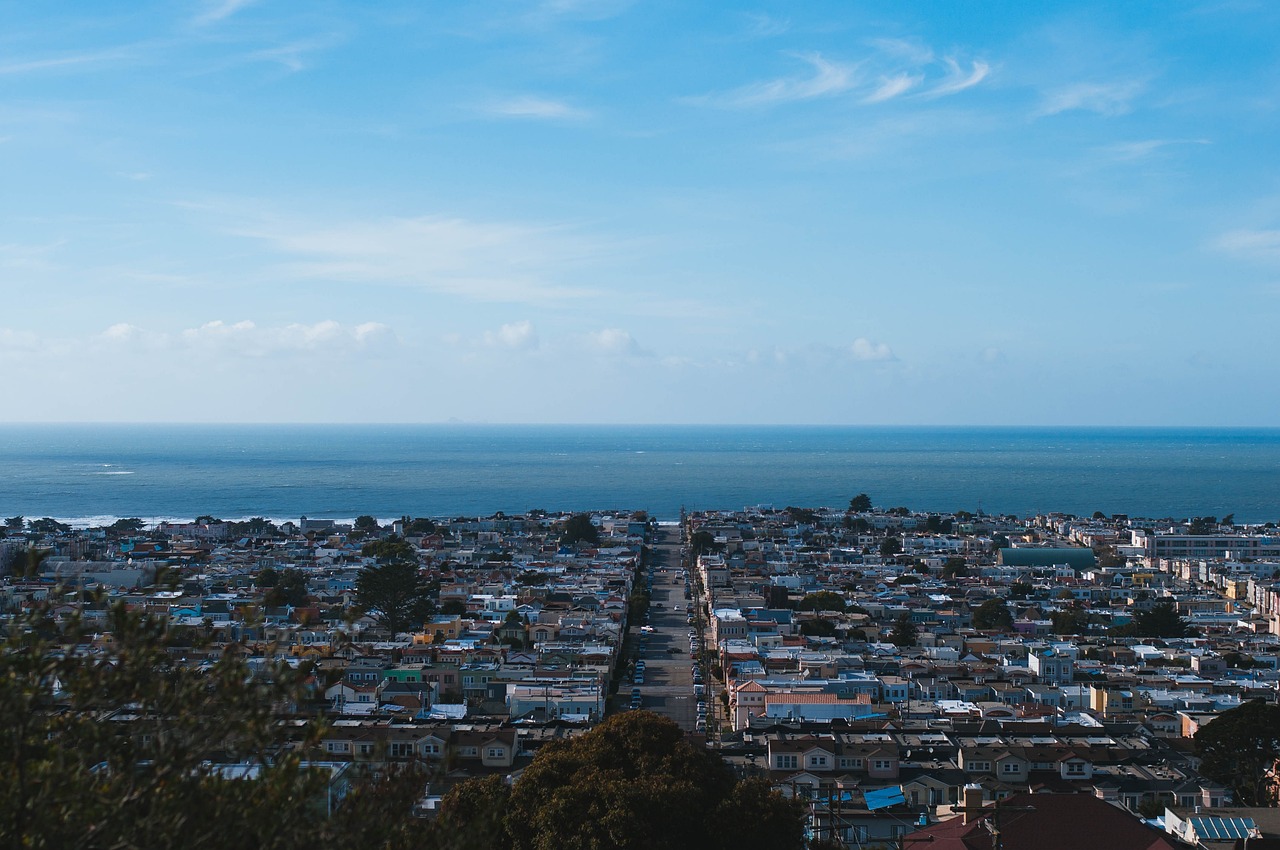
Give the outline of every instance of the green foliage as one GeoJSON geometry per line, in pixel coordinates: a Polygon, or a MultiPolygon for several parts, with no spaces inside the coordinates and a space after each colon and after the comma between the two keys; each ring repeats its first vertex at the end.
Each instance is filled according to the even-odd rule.
{"type": "Polygon", "coordinates": [[[286,606],[301,607],[307,603],[308,597],[305,572],[295,568],[287,568],[281,572],[268,567],[259,573],[258,584],[266,589],[263,595],[263,604],[268,607],[281,607],[286,606]],[[266,584],[264,580],[271,582],[266,584]]]}
{"type": "Polygon", "coordinates": [[[860,493],[849,500],[849,511],[857,513],[862,513],[872,511],[872,504],[871,499],[867,493],[860,493]]]}
{"type": "Polygon", "coordinates": [[[439,611],[444,615],[455,615],[460,616],[467,614],[467,607],[466,603],[458,599],[449,599],[441,604],[439,611]]]}
{"type": "Polygon", "coordinates": [[[918,640],[918,628],[911,618],[910,612],[903,612],[897,619],[894,624],[889,637],[889,641],[899,648],[915,646],[918,640]]]}
{"type": "Polygon", "coordinates": [[[930,514],[926,519],[926,530],[931,533],[938,534],[950,534],[953,529],[953,520],[950,518],[944,518],[935,514],[930,514]]]}
{"type": "Polygon", "coordinates": [[[385,629],[394,634],[419,625],[434,612],[434,604],[430,597],[429,588],[420,578],[416,564],[401,559],[360,570],[356,578],[357,603],[385,629]]]}
{"type": "Polygon", "coordinates": [[[269,520],[263,517],[254,517],[247,520],[229,523],[231,534],[236,537],[251,536],[273,536],[279,533],[277,526],[269,520]]]}
{"type": "Polygon", "coordinates": [[[1034,589],[1030,583],[1018,580],[1011,583],[1009,597],[1011,599],[1019,600],[1026,599],[1030,596],[1034,589]]]}
{"type": "Polygon", "coordinates": [[[1216,533],[1218,524],[1216,517],[1212,516],[1205,517],[1196,517],[1191,519],[1189,523],[1188,535],[1211,535],[1216,533]]]}
{"type": "Polygon", "coordinates": [[[898,538],[893,536],[889,536],[880,542],[879,551],[880,557],[891,557],[902,552],[902,541],[898,538]]]}
{"type": "Polygon", "coordinates": [[[689,548],[692,556],[695,558],[702,554],[720,551],[724,547],[720,544],[716,544],[714,536],[710,532],[703,530],[695,531],[690,537],[689,542],[689,548]]]}
{"type": "Polygon", "coordinates": [[[803,611],[831,611],[842,612],[846,610],[847,604],[845,599],[839,594],[829,591],[819,591],[815,593],[808,594],[797,603],[796,610],[803,611]]]}
{"type": "Polygon", "coordinates": [[[275,712],[303,698],[310,669],[269,661],[253,666],[235,645],[201,668],[180,662],[180,642],[164,619],[130,611],[121,603],[109,607],[105,628],[111,639],[103,649],[93,649],[78,620],[55,621],[50,605],[37,606],[8,625],[0,658],[0,773],[0,832],[7,846],[38,848],[142,848],[200,850],[229,847],[302,848],[408,847],[422,830],[410,819],[408,802],[421,790],[421,781],[389,778],[373,791],[359,778],[339,817],[325,818],[329,771],[308,767],[302,756],[318,743],[324,727],[316,721],[280,726],[275,712]],[[230,778],[220,765],[248,765],[254,778],[230,778]]]}
{"type": "Polygon", "coordinates": [[[107,527],[107,531],[117,534],[140,533],[144,528],[144,522],[139,518],[134,517],[119,519],[107,527]]]}
{"type": "Polygon", "coordinates": [[[982,630],[1010,631],[1013,627],[1013,621],[1012,616],[1006,604],[1002,599],[995,598],[987,600],[981,604],[973,614],[973,624],[975,628],[982,630]]]}
{"type": "Polygon", "coordinates": [[[599,531],[591,521],[590,515],[583,513],[573,515],[566,521],[560,542],[566,545],[574,545],[580,543],[586,543],[593,546],[598,546],[600,542],[599,531]]]}
{"type": "Polygon", "coordinates": [[[415,534],[430,534],[437,531],[437,524],[432,520],[428,518],[413,518],[406,526],[405,532],[415,534]]]}
{"type": "Polygon", "coordinates": [[[70,526],[57,521],[53,518],[45,517],[37,520],[33,520],[29,522],[29,529],[36,533],[45,534],[66,533],[70,531],[70,526]]]}
{"type": "Polygon", "coordinates": [[[25,519],[22,515],[18,515],[4,519],[5,526],[8,530],[17,531],[21,531],[25,526],[25,519]]]}
{"type": "Polygon", "coordinates": [[[800,507],[788,506],[785,509],[792,521],[798,524],[813,525],[819,523],[819,516],[813,509],[800,507]]]}
{"type": "Polygon", "coordinates": [[[380,564],[408,564],[417,565],[417,552],[413,545],[398,536],[393,536],[363,544],[361,551],[362,555],[375,558],[380,564]]]}
{"type": "Polygon", "coordinates": [[[1144,637],[1173,638],[1186,637],[1194,632],[1177,612],[1175,605],[1172,601],[1165,600],[1155,605],[1151,610],[1138,613],[1132,621],[1111,630],[1112,635],[1118,637],[1144,637]]]}
{"type": "Polygon", "coordinates": [[[353,524],[353,529],[365,532],[380,530],[380,526],[376,518],[370,515],[361,515],[356,517],[353,524]]]}
{"type": "Polygon", "coordinates": [[[834,637],[837,633],[836,627],[834,622],[828,619],[822,618],[805,620],[800,623],[800,633],[806,636],[825,637],[834,637]]]}
{"type": "Polygon", "coordinates": [[[803,846],[801,809],[759,783],[736,783],[718,755],[690,745],[676,723],[647,711],[634,711],[612,717],[581,738],[546,744],[512,788],[505,820],[512,850],[558,850],[569,847],[585,850],[661,850],[690,847],[733,850],[800,850],[803,846]]]}
{"type": "Polygon", "coordinates": [[[956,556],[948,558],[942,569],[941,574],[944,579],[950,579],[967,577],[971,574],[965,558],[956,556]]]}
{"type": "Polygon", "coordinates": [[[1194,738],[1197,754],[1201,759],[1200,772],[1207,778],[1231,788],[1237,806],[1272,806],[1277,802],[1267,795],[1266,774],[1280,755],[1280,706],[1255,700],[1223,713],[1199,729],[1194,738]]]}
{"type": "Polygon", "coordinates": [[[1061,635],[1074,635],[1084,633],[1088,631],[1090,623],[1089,615],[1083,606],[1078,604],[1074,604],[1064,610],[1053,612],[1051,616],[1053,633],[1061,635]]]}

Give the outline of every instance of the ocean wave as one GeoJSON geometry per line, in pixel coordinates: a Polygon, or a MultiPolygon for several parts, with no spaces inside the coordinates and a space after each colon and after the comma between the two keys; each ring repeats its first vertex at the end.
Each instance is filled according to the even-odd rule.
{"type": "Polygon", "coordinates": [[[130,475],[135,474],[135,471],[121,470],[110,470],[108,471],[102,471],[91,473],[95,475],[107,476],[130,475]]]}

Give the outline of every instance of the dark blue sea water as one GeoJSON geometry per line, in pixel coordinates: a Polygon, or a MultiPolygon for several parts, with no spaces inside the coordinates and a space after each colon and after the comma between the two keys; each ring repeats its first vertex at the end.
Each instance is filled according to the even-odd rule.
{"type": "Polygon", "coordinates": [[[1054,510],[1090,514],[1096,510],[1157,518],[1234,514],[1238,522],[1280,521],[1280,429],[885,428],[875,427],[563,426],[408,425],[404,426],[0,425],[0,514],[97,523],[114,517],[191,518],[197,515],[349,518],[366,512],[383,518],[617,507],[646,509],[660,518],[676,518],[682,505],[695,509],[758,505],[845,506],[852,495],[866,491],[877,505],[927,510],[970,510],[1025,515],[1054,510]]]}

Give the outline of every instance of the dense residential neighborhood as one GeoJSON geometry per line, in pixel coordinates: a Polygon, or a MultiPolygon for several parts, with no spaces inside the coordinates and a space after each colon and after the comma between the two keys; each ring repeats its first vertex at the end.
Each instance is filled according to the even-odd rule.
{"type": "Polygon", "coordinates": [[[1209,517],[1183,520],[1049,514],[1028,518],[874,508],[862,494],[846,507],[687,512],[678,523],[659,523],[641,511],[396,520],[223,521],[213,517],[149,527],[126,519],[106,528],[72,529],[48,519],[11,518],[0,541],[0,605],[10,620],[37,603],[87,624],[86,653],[111,645],[105,614],[114,603],[159,616],[189,637],[180,662],[199,667],[234,645],[253,657],[309,665],[308,697],[281,710],[280,721],[321,714],[328,722],[314,759],[331,765],[335,784],[354,765],[413,763],[433,768],[417,809],[429,818],[447,791],[469,777],[517,777],[546,744],[582,735],[609,715],[639,709],[665,714],[747,777],[759,777],[804,806],[810,840],[860,848],[916,839],[967,847],[965,827],[987,818],[1056,817],[1122,818],[1138,846],[1231,846],[1236,839],[1280,838],[1280,772],[1273,760],[1249,786],[1222,772],[1206,750],[1215,719],[1261,701],[1274,706],[1280,684],[1280,530],[1209,517]]]}

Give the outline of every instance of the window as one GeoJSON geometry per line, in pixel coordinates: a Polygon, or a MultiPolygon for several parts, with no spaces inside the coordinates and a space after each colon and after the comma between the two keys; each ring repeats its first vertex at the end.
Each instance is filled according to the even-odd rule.
{"type": "Polygon", "coordinates": [[[1082,775],[1084,772],[1084,764],[1077,762],[1068,762],[1066,766],[1066,772],[1069,774],[1078,774],[1082,775]]]}
{"type": "Polygon", "coordinates": [[[491,759],[501,759],[505,757],[505,749],[500,747],[492,747],[487,750],[487,757],[491,759]]]}
{"type": "Polygon", "coordinates": [[[776,759],[778,769],[795,769],[797,766],[797,756],[793,755],[779,755],[776,759]]]}
{"type": "Polygon", "coordinates": [[[1012,761],[1001,764],[1001,772],[1005,774],[1014,774],[1022,772],[1019,764],[1012,761]]]}
{"type": "Polygon", "coordinates": [[[864,766],[862,758],[856,758],[843,757],[839,759],[839,767],[842,769],[852,769],[861,770],[864,766]]]}
{"type": "Polygon", "coordinates": [[[827,762],[826,756],[820,755],[810,756],[810,763],[814,766],[826,766],[827,762]]]}
{"type": "Polygon", "coordinates": [[[877,759],[872,761],[872,768],[875,770],[891,770],[893,765],[892,760],[884,759],[877,759]]]}
{"type": "Polygon", "coordinates": [[[990,771],[990,762],[984,761],[975,761],[970,763],[966,766],[968,770],[977,771],[990,771]]]}

